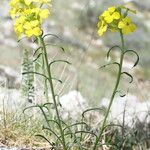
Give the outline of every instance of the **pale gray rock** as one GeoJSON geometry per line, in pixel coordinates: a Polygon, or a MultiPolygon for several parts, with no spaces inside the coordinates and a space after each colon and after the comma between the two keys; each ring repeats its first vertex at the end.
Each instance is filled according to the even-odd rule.
{"type": "Polygon", "coordinates": [[[0,84],[1,86],[5,86],[9,88],[19,88],[21,80],[19,73],[11,68],[6,66],[0,66],[0,84]]]}
{"type": "MultiPolygon", "coordinates": [[[[118,122],[122,124],[123,118],[123,114],[125,110],[125,124],[131,127],[131,126],[135,125],[134,124],[133,120],[140,120],[138,121],[143,122],[150,123],[150,105],[149,101],[145,101],[143,102],[138,99],[139,98],[133,95],[129,94],[127,96],[123,97],[116,97],[114,100],[111,108],[109,117],[109,121],[114,122],[118,122]]],[[[100,104],[100,106],[107,108],[110,101],[111,100],[107,98],[103,98],[100,104]]]]}
{"type": "Polygon", "coordinates": [[[87,102],[83,97],[79,91],[77,91],[73,90],[75,91],[70,91],[70,92],[66,94],[61,97],[60,98],[61,109],[60,109],[62,117],[62,118],[67,119],[69,117],[70,117],[75,120],[76,120],[88,106],[87,102]]]}

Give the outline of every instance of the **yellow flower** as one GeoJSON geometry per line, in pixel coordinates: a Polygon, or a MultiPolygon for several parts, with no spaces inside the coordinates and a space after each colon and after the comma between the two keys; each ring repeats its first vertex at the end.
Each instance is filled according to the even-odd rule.
{"type": "Polygon", "coordinates": [[[20,1],[18,0],[11,0],[10,5],[10,6],[14,6],[20,1]]]}
{"type": "Polygon", "coordinates": [[[15,8],[10,10],[11,17],[12,19],[16,17],[17,11],[17,9],[15,8]]]}
{"type": "Polygon", "coordinates": [[[116,20],[120,18],[120,13],[116,11],[116,7],[109,7],[111,8],[107,8],[109,9],[105,11],[104,12],[101,16],[105,18],[103,19],[108,23],[110,23],[114,21],[112,20],[116,20]]]}
{"type": "Polygon", "coordinates": [[[109,7],[108,10],[110,12],[114,12],[116,9],[116,7],[112,6],[113,7],[109,7]]]}
{"type": "Polygon", "coordinates": [[[127,34],[131,32],[134,32],[136,30],[136,26],[133,22],[132,24],[132,21],[130,17],[126,17],[124,18],[119,22],[118,27],[120,29],[121,29],[123,34],[127,34]]]}
{"type": "Polygon", "coordinates": [[[98,33],[101,37],[107,30],[108,25],[103,21],[101,23],[99,22],[97,26],[98,26],[99,30],[98,28],[98,33]]]}
{"type": "Polygon", "coordinates": [[[34,27],[38,26],[39,25],[39,21],[37,20],[33,20],[35,21],[26,22],[23,26],[24,29],[28,30],[33,28],[34,27]]]}
{"type": "Polygon", "coordinates": [[[48,17],[50,13],[48,9],[45,9],[41,10],[41,12],[39,14],[41,18],[41,19],[45,19],[48,18],[48,17]]]}
{"type": "Polygon", "coordinates": [[[28,37],[34,36],[38,36],[42,34],[42,32],[40,28],[38,27],[34,27],[36,28],[30,29],[25,31],[25,33],[27,36],[28,37]]]}
{"type": "Polygon", "coordinates": [[[50,11],[47,9],[46,8],[46,4],[49,8],[51,0],[11,0],[10,3],[10,14],[12,18],[14,21],[14,29],[17,35],[18,36],[25,35],[28,37],[34,36],[38,36],[43,33],[42,32],[41,25],[46,18],[50,15],[50,11]],[[45,5],[43,9],[42,6],[44,5],[45,5]]]}
{"type": "Polygon", "coordinates": [[[129,17],[127,17],[129,9],[123,6],[116,7],[112,6],[114,7],[110,7],[99,16],[99,21],[97,25],[98,29],[98,35],[100,35],[100,36],[104,34],[108,29],[112,32],[117,32],[122,31],[123,34],[127,34],[131,32],[134,32],[136,28],[135,24],[133,23],[131,18],[129,17]],[[124,10],[125,8],[125,12],[124,10]]]}
{"type": "Polygon", "coordinates": [[[33,1],[34,0],[24,0],[25,4],[29,6],[33,1]]]}
{"type": "Polygon", "coordinates": [[[24,33],[23,25],[25,21],[25,16],[20,16],[22,17],[17,18],[14,24],[14,29],[18,37],[19,36],[20,36],[23,31],[24,33]]]}

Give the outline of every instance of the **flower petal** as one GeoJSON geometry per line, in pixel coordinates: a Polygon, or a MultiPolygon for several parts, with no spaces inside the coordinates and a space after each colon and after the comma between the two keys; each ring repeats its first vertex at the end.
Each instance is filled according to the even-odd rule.
{"type": "Polygon", "coordinates": [[[113,14],[113,18],[116,19],[120,19],[120,13],[118,12],[114,12],[113,14]]]}
{"type": "Polygon", "coordinates": [[[110,7],[109,6],[108,11],[112,13],[113,12],[116,10],[116,7],[112,6],[114,7],[110,7]]]}

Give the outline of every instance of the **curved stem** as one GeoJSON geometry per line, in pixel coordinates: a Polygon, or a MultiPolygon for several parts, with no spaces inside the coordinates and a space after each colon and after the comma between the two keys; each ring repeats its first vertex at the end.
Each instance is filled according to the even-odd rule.
{"type": "Polygon", "coordinates": [[[49,82],[52,94],[52,96],[53,100],[56,113],[57,118],[58,120],[60,132],[62,140],[63,150],[67,150],[65,141],[64,134],[62,127],[62,125],[58,109],[57,105],[57,101],[56,101],[54,88],[53,84],[52,77],[49,65],[48,57],[46,47],[42,36],[39,36],[39,38],[41,42],[42,48],[43,46],[43,51],[44,55],[46,68],[48,77],[49,77],[49,82]]]}
{"type": "Polygon", "coordinates": [[[122,32],[120,30],[121,42],[121,52],[120,61],[119,65],[120,64],[118,73],[116,83],[111,97],[110,102],[108,106],[104,120],[102,126],[100,130],[100,132],[97,139],[96,140],[94,144],[93,150],[96,150],[97,148],[98,143],[102,135],[105,128],[106,122],[111,108],[114,98],[116,94],[116,92],[118,88],[120,82],[122,69],[123,62],[124,56],[125,47],[124,44],[124,40],[122,32]]]}

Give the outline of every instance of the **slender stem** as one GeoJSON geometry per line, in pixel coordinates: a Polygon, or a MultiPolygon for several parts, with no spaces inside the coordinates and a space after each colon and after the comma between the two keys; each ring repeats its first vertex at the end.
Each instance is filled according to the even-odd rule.
{"type": "MultiPolygon", "coordinates": [[[[44,87],[44,94],[47,102],[49,102],[48,90],[48,86],[46,80],[45,82],[45,78],[43,79],[44,87]]],[[[42,60],[41,58],[42,64],[42,71],[44,75],[46,75],[46,71],[45,68],[46,70],[45,63],[44,55],[42,55],[42,60]]],[[[42,40],[38,39],[38,43],[41,45],[42,45],[41,41],[42,40]]],[[[41,47],[41,53],[43,51],[41,47]]]]}
{"type": "MultiPolygon", "coordinates": [[[[46,101],[49,102],[48,89],[47,80],[44,79],[44,94],[46,98],[46,101]]],[[[42,65],[43,70],[43,74],[46,74],[45,66],[44,63],[45,65],[45,60],[43,56],[42,55],[43,67],[42,65]]]]}
{"type": "Polygon", "coordinates": [[[120,61],[119,65],[120,64],[118,73],[116,83],[111,97],[110,102],[108,106],[104,120],[102,126],[100,130],[100,132],[97,139],[96,140],[94,144],[93,150],[96,150],[97,148],[98,143],[102,135],[105,128],[106,122],[111,108],[114,98],[116,94],[116,92],[118,88],[120,81],[122,70],[123,61],[124,57],[124,53],[125,49],[124,44],[124,40],[122,32],[120,30],[121,42],[121,52],[120,61]]]}
{"type": "Polygon", "coordinates": [[[45,63],[47,72],[49,79],[50,86],[52,94],[52,96],[53,100],[56,113],[57,118],[59,123],[59,127],[62,140],[63,150],[67,150],[65,141],[64,134],[62,127],[62,125],[58,109],[56,100],[55,95],[54,87],[53,84],[52,77],[49,65],[48,57],[46,47],[43,39],[41,35],[39,38],[41,42],[41,46],[42,44],[45,59],[45,63]]]}

